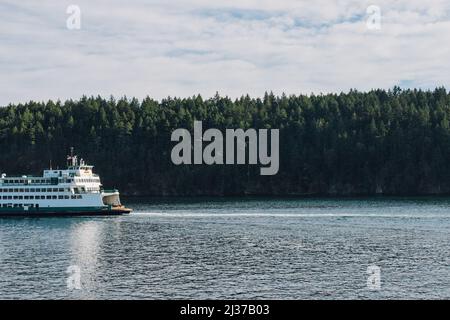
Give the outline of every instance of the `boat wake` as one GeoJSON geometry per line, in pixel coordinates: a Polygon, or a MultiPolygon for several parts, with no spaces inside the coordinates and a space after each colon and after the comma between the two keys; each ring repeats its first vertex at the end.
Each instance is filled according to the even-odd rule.
{"type": "Polygon", "coordinates": [[[217,212],[161,212],[156,211],[152,212],[144,211],[141,212],[137,211],[132,214],[134,216],[145,216],[183,218],[198,218],[221,217],[256,217],[254,218],[263,217],[286,218],[325,218],[329,217],[334,218],[421,218],[425,219],[434,218],[446,218],[450,217],[450,214],[410,213],[412,214],[398,213],[300,213],[274,213],[252,212],[235,212],[231,213],[217,212]]]}

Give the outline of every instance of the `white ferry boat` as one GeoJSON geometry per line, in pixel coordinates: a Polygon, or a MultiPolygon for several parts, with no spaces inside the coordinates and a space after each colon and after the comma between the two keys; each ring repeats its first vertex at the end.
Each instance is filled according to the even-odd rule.
{"type": "Polygon", "coordinates": [[[132,211],[121,204],[118,190],[103,190],[99,175],[92,173],[93,166],[85,164],[83,160],[74,155],[72,150],[71,155],[67,157],[68,163],[66,170],[57,170],[49,169],[44,171],[42,177],[28,176],[12,177],[2,174],[0,180],[0,216],[62,216],[85,215],[116,215],[127,214],[132,211]]]}

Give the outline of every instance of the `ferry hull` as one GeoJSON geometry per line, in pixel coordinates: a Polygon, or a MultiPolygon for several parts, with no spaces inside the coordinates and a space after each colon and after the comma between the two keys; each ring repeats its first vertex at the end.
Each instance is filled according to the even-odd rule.
{"type": "Polygon", "coordinates": [[[84,208],[54,208],[48,207],[50,208],[30,208],[29,210],[25,210],[22,208],[0,208],[0,217],[7,217],[58,217],[83,216],[117,216],[129,214],[132,210],[124,207],[114,208],[107,207],[93,208],[88,207],[84,208]]]}

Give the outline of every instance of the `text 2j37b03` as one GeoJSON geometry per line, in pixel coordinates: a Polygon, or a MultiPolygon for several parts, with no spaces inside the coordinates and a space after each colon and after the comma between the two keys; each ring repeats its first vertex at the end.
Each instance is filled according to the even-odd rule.
{"type": "Polygon", "coordinates": [[[269,310],[269,305],[257,305],[237,304],[233,304],[229,305],[225,305],[224,315],[231,316],[229,317],[240,315],[268,315],[270,311],[269,310]]]}

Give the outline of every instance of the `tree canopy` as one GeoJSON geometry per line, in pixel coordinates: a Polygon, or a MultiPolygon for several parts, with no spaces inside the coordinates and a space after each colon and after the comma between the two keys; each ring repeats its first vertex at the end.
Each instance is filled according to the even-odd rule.
{"type": "Polygon", "coordinates": [[[9,174],[39,174],[52,161],[53,167],[64,168],[67,151],[73,146],[79,155],[95,166],[106,187],[118,187],[124,194],[157,195],[289,195],[322,194],[326,195],[415,194],[450,193],[450,146],[450,96],[444,87],[432,91],[414,90],[402,90],[396,87],[391,90],[374,90],[367,92],[352,91],[339,94],[277,96],[267,92],[263,98],[252,98],[247,95],[235,100],[217,95],[205,100],[199,95],[187,98],[168,98],[158,101],[148,97],[140,101],[134,98],[121,98],[83,97],[79,100],[35,102],[0,107],[0,171],[9,174]],[[275,176],[260,176],[258,165],[174,165],[169,156],[175,143],[170,140],[171,132],[178,128],[192,129],[194,120],[202,120],[204,128],[280,129],[280,170],[275,176]]]}

